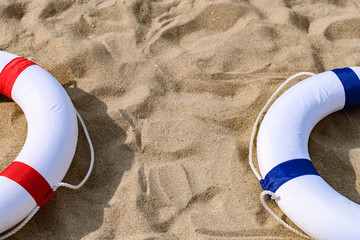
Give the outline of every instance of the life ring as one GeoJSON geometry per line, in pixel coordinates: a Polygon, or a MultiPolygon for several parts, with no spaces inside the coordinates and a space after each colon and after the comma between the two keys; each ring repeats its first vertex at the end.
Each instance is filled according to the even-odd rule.
{"type": "Polygon", "coordinates": [[[338,193],[322,179],[312,164],[308,151],[308,141],[311,130],[319,121],[329,114],[344,108],[349,108],[360,105],[360,67],[352,67],[350,68],[337,69],[318,74],[306,79],[290,88],[275,101],[266,114],[259,129],[257,140],[257,151],[258,163],[262,177],[261,183],[264,189],[273,192],[277,196],[275,200],[280,209],[299,227],[310,236],[316,239],[360,239],[360,206],[338,193]]]}
{"type": "Polygon", "coordinates": [[[15,55],[0,51],[0,93],[14,100],[22,109],[26,117],[28,129],[25,143],[17,158],[0,175],[0,233],[5,231],[12,227],[28,216],[36,207],[44,205],[54,193],[53,189],[64,177],[72,161],[76,149],[78,130],[76,112],[72,103],[66,92],[58,81],[45,70],[33,62],[15,55]]]}

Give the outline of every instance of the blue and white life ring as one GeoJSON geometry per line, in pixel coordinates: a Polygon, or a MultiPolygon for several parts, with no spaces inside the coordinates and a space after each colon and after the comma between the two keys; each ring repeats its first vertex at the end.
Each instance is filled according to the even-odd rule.
{"type": "Polygon", "coordinates": [[[318,74],[304,80],[290,88],[275,101],[266,114],[259,129],[257,140],[257,151],[258,163],[262,178],[261,183],[264,189],[273,192],[277,196],[275,201],[282,211],[299,227],[311,237],[317,239],[360,239],[360,206],[338,193],[322,179],[311,162],[308,150],[308,141],[311,130],[324,117],[336,111],[360,105],[360,67],[337,69],[318,74]]]}

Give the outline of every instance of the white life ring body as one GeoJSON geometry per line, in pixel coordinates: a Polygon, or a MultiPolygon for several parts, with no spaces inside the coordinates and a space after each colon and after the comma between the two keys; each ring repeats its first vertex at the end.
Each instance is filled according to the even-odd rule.
{"type": "Polygon", "coordinates": [[[275,193],[277,197],[276,202],[283,212],[299,227],[310,236],[316,239],[360,239],[360,206],[338,193],[323,180],[312,165],[308,151],[308,141],[311,130],[319,121],[329,114],[342,109],[360,105],[360,66],[351,68],[337,69],[312,76],[293,86],[278,98],[270,108],[265,116],[258,132],[257,145],[258,164],[263,178],[261,182],[265,190],[269,190],[275,193]]]}
{"type": "Polygon", "coordinates": [[[0,174],[0,234],[23,220],[37,206],[42,206],[53,194],[52,190],[64,177],[71,163],[75,152],[78,132],[76,114],[74,107],[66,92],[56,79],[39,66],[28,60],[9,53],[0,51],[0,93],[12,98],[22,109],[27,119],[28,129],[26,141],[21,151],[13,163],[0,174]]]}

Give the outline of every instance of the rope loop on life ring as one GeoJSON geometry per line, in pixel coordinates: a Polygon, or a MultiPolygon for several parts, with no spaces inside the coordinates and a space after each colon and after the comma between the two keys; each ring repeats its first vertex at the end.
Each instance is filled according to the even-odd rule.
{"type": "MultiPolygon", "coordinates": [[[[249,149],[249,164],[254,174],[260,182],[262,178],[259,173],[255,167],[253,163],[253,154],[252,156],[254,146],[254,142],[259,124],[261,123],[261,118],[265,112],[276,98],[281,91],[291,82],[302,76],[314,76],[316,73],[306,72],[299,72],[290,77],[279,86],[276,90],[271,96],[265,104],[258,115],[254,124],[250,140],[249,149]]],[[[272,217],[289,230],[302,237],[306,239],[311,239],[309,236],[304,234],[292,227],[274,213],[269,206],[265,203],[265,196],[267,196],[273,200],[277,201],[278,197],[274,193],[268,190],[265,190],[260,193],[260,201],[262,205],[269,213],[272,217]]]]}

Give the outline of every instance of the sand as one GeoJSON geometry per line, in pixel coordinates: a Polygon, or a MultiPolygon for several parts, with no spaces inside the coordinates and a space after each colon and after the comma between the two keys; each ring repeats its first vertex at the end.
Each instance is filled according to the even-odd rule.
{"type": "MultiPolygon", "coordinates": [[[[81,190],[59,189],[55,195],[13,239],[66,239],[181,240],[300,239],[276,222],[263,208],[258,199],[261,188],[248,165],[248,144],[253,123],[258,113],[274,90],[288,77],[297,72],[304,71],[320,72],[340,67],[360,65],[360,4],[350,0],[323,0],[319,1],[273,0],[138,0],[65,0],[13,1],[7,0],[0,3],[0,49],[26,57],[33,57],[63,85],[86,122],[95,147],[96,161],[93,175],[81,190]]],[[[359,124],[360,108],[333,114],[319,123],[311,135],[309,146],[313,161],[320,174],[338,191],[355,202],[360,203],[359,186],[360,163],[359,124]]],[[[0,145],[1,170],[8,166],[20,151],[26,137],[26,119],[16,104],[3,97],[0,100],[0,145]]],[[[88,169],[89,151],[84,134],[80,132],[76,155],[65,180],[72,183],[80,182],[88,169]]],[[[269,204],[283,220],[289,221],[273,204],[269,204]]]]}

